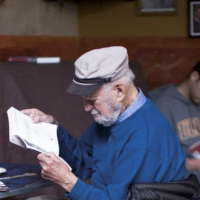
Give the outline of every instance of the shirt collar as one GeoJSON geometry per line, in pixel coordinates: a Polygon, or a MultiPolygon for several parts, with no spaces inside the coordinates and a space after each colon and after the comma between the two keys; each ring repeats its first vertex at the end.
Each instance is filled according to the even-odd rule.
{"type": "Polygon", "coordinates": [[[135,101],[120,115],[118,121],[119,123],[124,121],[126,119],[132,115],[145,104],[146,100],[147,100],[145,96],[140,88],[137,88],[139,92],[139,94],[135,101]]]}

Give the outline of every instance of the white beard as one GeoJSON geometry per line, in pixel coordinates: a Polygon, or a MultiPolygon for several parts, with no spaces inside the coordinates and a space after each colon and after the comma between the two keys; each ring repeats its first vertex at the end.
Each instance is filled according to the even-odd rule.
{"type": "Polygon", "coordinates": [[[98,114],[99,112],[95,109],[92,110],[91,113],[94,117],[94,120],[98,123],[103,125],[104,126],[110,126],[116,122],[117,122],[118,119],[120,114],[121,114],[122,106],[123,105],[119,104],[118,105],[113,103],[110,99],[108,99],[105,106],[107,107],[110,113],[110,115],[109,116],[105,116],[102,114],[100,115],[98,114]],[[95,116],[97,114],[99,115],[95,116]]]}

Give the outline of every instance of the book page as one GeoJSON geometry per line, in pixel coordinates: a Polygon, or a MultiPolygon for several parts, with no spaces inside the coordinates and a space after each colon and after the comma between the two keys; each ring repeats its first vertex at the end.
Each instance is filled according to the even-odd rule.
{"type": "Polygon", "coordinates": [[[41,152],[54,152],[58,157],[59,153],[59,149],[57,137],[57,125],[45,123],[39,123],[35,124],[33,123],[31,118],[27,116],[13,107],[12,107],[6,112],[8,113],[9,127],[9,141],[17,145],[35,150],[41,152]]]}
{"type": "Polygon", "coordinates": [[[68,166],[71,172],[72,168],[69,165],[64,159],[59,156],[59,146],[57,138],[57,125],[46,123],[36,123],[38,124],[33,123],[31,118],[19,111],[13,107],[12,107],[7,110],[9,125],[9,138],[10,142],[22,147],[32,149],[41,152],[54,152],[58,158],[68,166]]]}

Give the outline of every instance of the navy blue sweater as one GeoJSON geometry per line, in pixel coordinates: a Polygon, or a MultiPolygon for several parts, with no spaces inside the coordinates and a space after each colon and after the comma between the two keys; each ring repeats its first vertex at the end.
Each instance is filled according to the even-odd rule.
{"type": "Polygon", "coordinates": [[[59,125],[58,130],[58,136],[60,151],[60,156],[64,158],[71,166],[74,172],[79,178],[72,191],[66,195],[73,200],[126,200],[128,189],[131,183],[154,182],[168,182],[183,179],[186,171],[185,166],[185,154],[181,147],[177,138],[170,124],[157,108],[153,104],[148,98],[146,103],[132,115],[122,122],[114,124],[110,127],[104,127],[95,122],[83,133],[80,142],[68,133],[66,129],[59,125]],[[91,184],[86,184],[80,180],[85,179],[91,176],[91,184]]]}

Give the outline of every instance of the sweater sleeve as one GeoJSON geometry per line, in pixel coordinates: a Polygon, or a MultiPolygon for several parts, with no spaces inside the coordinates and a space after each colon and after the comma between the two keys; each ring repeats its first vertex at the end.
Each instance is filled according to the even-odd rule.
{"type": "Polygon", "coordinates": [[[91,134],[94,127],[94,122],[82,135],[80,140],[79,140],[73,136],[63,127],[59,124],[57,131],[58,140],[59,144],[59,155],[66,161],[67,161],[72,168],[72,172],[79,177],[83,179],[86,179],[90,177],[92,172],[92,162],[93,142],[93,138],[91,134]]]}
{"type": "MultiPolygon", "coordinates": [[[[154,182],[159,170],[167,170],[165,169],[159,169],[163,166],[168,169],[169,164],[162,158],[153,151],[144,148],[143,150],[142,148],[134,151],[127,151],[122,154],[114,166],[114,173],[109,183],[104,186],[107,188],[100,188],[102,187],[97,188],[91,185],[86,184],[79,179],[73,188],[70,193],[66,194],[70,199],[75,200],[116,200],[126,200],[129,186],[135,182],[139,183],[140,182],[154,182]]],[[[162,179],[162,174],[159,178],[162,179]]]]}

